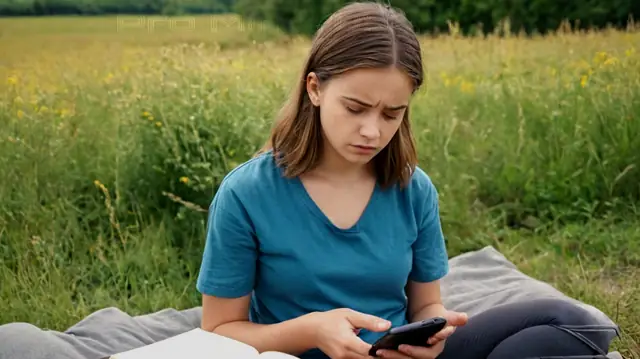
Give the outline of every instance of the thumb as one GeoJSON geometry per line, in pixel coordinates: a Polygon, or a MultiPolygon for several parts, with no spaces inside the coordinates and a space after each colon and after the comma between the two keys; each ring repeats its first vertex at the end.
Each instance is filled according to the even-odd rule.
{"type": "Polygon", "coordinates": [[[389,329],[392,324],[388,321],[375,316],[355,311],[350,311],[347,315],[347,320],[356,328],[361,328],[376,332],[383,331],[389,329]]]}
{"type": "Polygon", "coordinates": [[[447,324],[453,326],[462,326],[466,324],[468,320],[468,317],[466,313],[452,311],[448,311],[445,317],[446,321],[447,319],[447,324]]]}

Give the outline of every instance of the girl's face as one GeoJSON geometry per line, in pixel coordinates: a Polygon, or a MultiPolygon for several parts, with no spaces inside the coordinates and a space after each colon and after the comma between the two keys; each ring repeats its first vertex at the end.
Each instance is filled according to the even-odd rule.
{"type": "Polygon", "coordinates": [[[337,156],[344,161],[360,165],[366,164],[387,145],[399,129],[412,94],[412,82],[409,76],[395,67],[372,69],[356,69],[335,77],[325,83],[319,84],[317,77],[312,72],[307,79],[307,89],[312,103],[320,108],[321,125],[326,146],[324,156],[337,156]]]}

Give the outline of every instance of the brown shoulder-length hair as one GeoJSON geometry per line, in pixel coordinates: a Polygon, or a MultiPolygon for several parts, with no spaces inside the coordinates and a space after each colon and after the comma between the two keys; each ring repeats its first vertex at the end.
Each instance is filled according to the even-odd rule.
{"type": "MultiPolygon", "coordinates": [[[[344,6],[329,17],[315,34],[306,62],[291,95],[279,113],[269,139],[259,153],[272,151],[279,165],[283,167],[285,176],[290,177],[298,176],[312,169],[318,164],[322,151],[323,141],[320,120],[319,109],[312,104],[306,89],[306,77],[312,71],[318,76],[320,83],[328,81],[333,76],[358,68],[379,68],[395,66],[407,73],[413,81],[415,92],[422,84],[424,78],[420,44],[411,24],[402,13],[388,6],[372,2],[356,2],[344,6]]],[[[373,159],[376,175],[381,186],[388,187],[397,183],[404,187],[408,182],[417,164],[416,148],[409,120],[409,109],[407,109],[399,129],[386,147],[373,159]]]]}

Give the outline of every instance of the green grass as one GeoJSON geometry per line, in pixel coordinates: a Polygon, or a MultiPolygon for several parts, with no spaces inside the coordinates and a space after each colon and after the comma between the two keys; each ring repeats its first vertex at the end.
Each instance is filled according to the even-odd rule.
{"type": "MultiPolygon", "coordinates": [[[[135,315],[168,307],[187,308],[200,304],[194,285],[204,239],[205,212],[220,180],[230,169],[247,159],[263,142],[274,115],[287,94],[309,45],[308,40],[284,38],[275,28],[259,27],[210,32],[168,29],[125,36],[114,28],[114,17],[96,18],[1,19],[0,48],[9,49],[0,61],[0,199],[0,322],[25,321],[51,329],[65,329],[94,310],[113,305],[135,315]]],[[[640,96],[640,34],[636,32],[567,33],[537,38],[423,38],[427,80],[411,107],[422,167],[431,175],[441,194],[443,223],[451,256],[493,244],[526,273],[552,284],[568,294],[600,308],[620,324],[624,335],[614,346],[627,358],[640,358],[640,287],[633,277],[640,272],[640,221],[636,207],[640,196],[640,96]]],[[[211,17],[195,17],[196,24],[207,24],[211,17]]]]}

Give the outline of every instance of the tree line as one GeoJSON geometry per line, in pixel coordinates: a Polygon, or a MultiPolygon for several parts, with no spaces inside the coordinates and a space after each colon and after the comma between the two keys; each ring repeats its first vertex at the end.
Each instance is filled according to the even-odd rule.
{"type": "MultiPolygon", "coordinates": [[[[385,0],[385,2],[403,11],[420,33],[448,32],[451,24],[456,24],[457,30],[464,34],[480,32],[486,33],[505,29],[504,24],[508,24],[508,32],[545,33],[567,25],[574,29],[603,28],[609,26],[617,28],[625,28],[633,23],[633,19],[640,17],[640,0],[385,0]]],[[[248,18],[268,21],[291,33],[312,34],[328,15],[351,0],[266,0],[262,1],[248,0],[235,0],[234,11],[248,18]]]]}
{"type": "Polygon", "coordinates": [[[0,16],[35,16],[58,15],[103,15],[118,14],[151,15],[155,14],[166,15],[228,13],[233,11],[234,0],[0,0],[0,16]]]}
{"type": "MultiPolygon", "coordinates": [[[[491,32],[498,28],[503,28],[504,20],[508,20],[509,28],[512,32],[541,33],[558,29],[564,22],[574,28],[602,28],[608,26],[623,28],[640,15],[640,0],[384,0],[404,12],[419,32],[433,32],[448,31],[451,22],[457,24],[460,32],[466,34],[478,31],[491,32]]],[[[328,15],[352,0],[135,0],[0,0],[0,16],[31,15],[51,15],[152,14],[173,15],[207,13],[237,13],[248,19],[267,21],[290,33],[311,35],[328,15]]]]}

